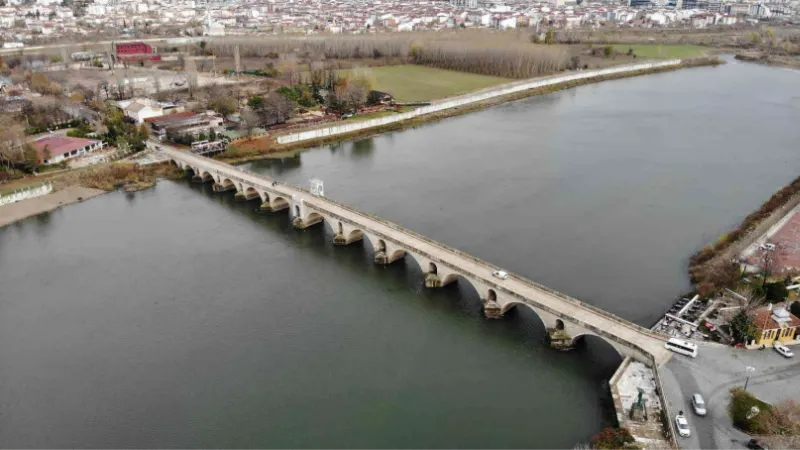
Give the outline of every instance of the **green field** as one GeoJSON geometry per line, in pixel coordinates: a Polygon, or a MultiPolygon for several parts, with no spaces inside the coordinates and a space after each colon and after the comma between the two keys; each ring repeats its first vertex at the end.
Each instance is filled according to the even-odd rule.
{"type": "Polygon", "coordinates": [[[614,46],[616,52],[627,53],[629,49],[633,49],[634,53],[637,57],[669,59],[670,58],[686,58],[702,56],[708,51],[708,48],[694,45],[660,45],[656,44],[648,45],[629,45],[619,44],[614,46]]]}
{"type": "Polygon", "coordinates": [[[358,69],[375,80],[374,89],[389,93],[394,96],[396,100],[401,102],[420,101],[428,101],[461,94],[512,81],[505,78],[480,75],[413,65],[401,65],[358,69]]]}

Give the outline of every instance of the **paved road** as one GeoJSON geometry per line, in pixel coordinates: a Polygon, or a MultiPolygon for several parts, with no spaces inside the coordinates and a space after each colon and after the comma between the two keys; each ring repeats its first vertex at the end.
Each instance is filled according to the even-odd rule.
{"type": "Polygon", "coordinates": [[[357,224],[367,233],[385,236],[423,254],[431,255],[450,266],[465,272],[470,279],[494,288],[499,292],[504,291],[528,300],[531,305],[538,309],[549,309],[562,315],[592,326],[608,335],[636,345],[652,355],[657,363],[662,365],[672,354],[664,348],[664,337],[606,312],[582,303],[517,276],[510,276],[506,281],[499,281],[491,275],[497,267],[423,237],[392,223],[366,215],[352,208],[332,201],[323,197],[313,197],[303,190],[281,183],[274,186],[269,179],[214,160],[190,154],[164,145],[163,153],[203,170],[211,170],[234,180],[238,179],[272,195],[280,195],[289,200],[294,196],[303,197],[306,204],[313,209],[328,215],[337,215],[357,224]]]}
{"type": "Polygon", "coordinates": [[[683,409],[692,429],[692,436],[688,438],[677,438],[681,447],[687,449],[731,449],[744,448],[750,437],[733,427],[726,410],[731,387],[744,386],[747,374],[745,369],[748,365],[756,368],[748,384],[748,391],[764,401],[774,403],[788,399],[800,399],[800,360],[783,358],[771,348],[763,350],[744,350],[728,348],[701,347],[695,360],[678,354],[660,369],[667,401],[673,414],[683,409]],[[708,415],[704,417],[695,416],[688,400],[693,393],[701,393],[708,404],[708,415]]]}

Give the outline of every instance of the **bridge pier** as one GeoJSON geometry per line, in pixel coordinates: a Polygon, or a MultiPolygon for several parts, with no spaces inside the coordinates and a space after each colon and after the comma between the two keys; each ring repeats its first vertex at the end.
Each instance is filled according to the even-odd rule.
{"type": "Polygon", "coordinates": [[[363,239],[363,233],[359,230],[353,230],[352,232],[348,233],[346,237],[345,237],[344,233],[336,233],[331,242],[335,245],[348,245],[352,243],[363,239]]]}
{"type": "Polygon", "coordinates": [[[274,201],[262,203],[260,207],[260,211],[265,212],[275,212],[283,210],[289,208],[289,204],[287,202],[280,200],[274,200],[274,201]]]}
{"type": "Polygon", "coordinates": [[[209,181],[213,181],[213,176],[207,173],[204,175],[196,175],[192,177],[191,182],[196,183],[204,183],[209,181]]]}
{"type": "Polygon", "coordinates": [[[405,251],[401,250],[398,250],[388,255],[385,250],[380,250],[375,253],[374,260],[376,264],[387,265],[401,259],[405,256],[405,251]]]}
{"type": "Polygon", "coordinates": [[[233,198],[237,201],[243,201],[241,202],[248,201],[254,199],[259,198],[259,194],[256,192],[249,193],[249,194],[245,192],[237,192],[233,198]]]}
{"type": "Polygon", "coordinates": [[[309,218],[305,220],[300,217],[296,216],[292,222],[294,228],[299,229],[305,229],[319,223],[321,223],[325,220],[320,216],[314,216],[313,218],[309,218]]]}
{"type": "Polygon", "coordinates": [[[424,280],[426,288],[437,288],[442,286],[442,282],[440,278],[436,272],[429,272],[425,274],[425,278],[424,280]]]}
{"type": "Polygon", "coordinates": [[[498,319],[502,318],[503,314],[502,308],[498,302],[494,300],[486,298],[488,299],[484,299],[483,310],[484,308],[484,316],[489,319],[498,319]]]}
{"type": "Polygon", "coordinates": [[[556,321],[555,326],[546,328],[548,336],[548,341],[552,349],[553,348],[562,351],[568,351],[574,349],[574,340],[566,331],[563,323],[560,319],[556,321]]]}
{"type": "Polygon", "coordinates": [[[213,191],[217,193],[225,192],[230,190],[234,190],[235,188],[234,184],[224,185],[219,183],[215,183],[212,188],[213,191]]]}

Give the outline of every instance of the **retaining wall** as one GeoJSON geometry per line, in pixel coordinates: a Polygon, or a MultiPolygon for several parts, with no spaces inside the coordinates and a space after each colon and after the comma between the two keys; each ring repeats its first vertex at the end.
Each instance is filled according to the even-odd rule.
{"type": "Polygon", "coordinates": [[[0,197],[0,206],[17,202],[23,200],[49,194],[53,189],[52,184],[48,183],[36,188],[29,188],[17,191],[11,194],[0,197]]]}
{"type": "Polygon", "coordinates": [[[646,63],[621,66],[598,70],[577,72],[571,74],[518,82],[507,84],[499,87],[445,100],[404,113],[357,122],[350,123],[285,135],[277,137],[278,144],[285,144],[337,135],[385,125],[444,110],[487,100],[492,98],[547,86],[579,80],[606,76],[621,73],[655,69],[664,67],[677,66],[683,62],[679,59],[646,63]]]}

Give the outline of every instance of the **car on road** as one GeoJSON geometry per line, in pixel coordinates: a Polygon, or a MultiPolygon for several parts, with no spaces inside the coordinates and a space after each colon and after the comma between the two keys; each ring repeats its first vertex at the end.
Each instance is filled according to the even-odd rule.
{"type": "Polygon", "coordinates": [[[706,416],[707,412],[706,406],[705,402],[703,398],[699,393],[692,394],[691,404],[695,412],[698,416],[706,416]]]}
{"type": "Polygon", "coordinates": [[[775,341],[773,344],[773,346],[776,352],[787,358],[789,358],[793,357],[793,353],[790,349],[779,342],[775,341]]]}
{"type": "Polygon", "coordinates": [[[691,431],[687,419],[682,414],[678,414],[675,418],[676,425],[678,433],[681,437],[691,437],[691,431]]]}
{"type": "Polygon", "coordinates": [[[504,280],[506,280],[508,277],[508,273],[504,271],[500,270],[499,270],[492,272],[492,275],[497,278],[504,280]]]}
{"type": "Polygon", "coordinates": [[[752,439],[748,441],[747,446],[748,449],[759,450],[768,450],[768,448],[763,441],[761,441],[757,439],[752,439]]]}

